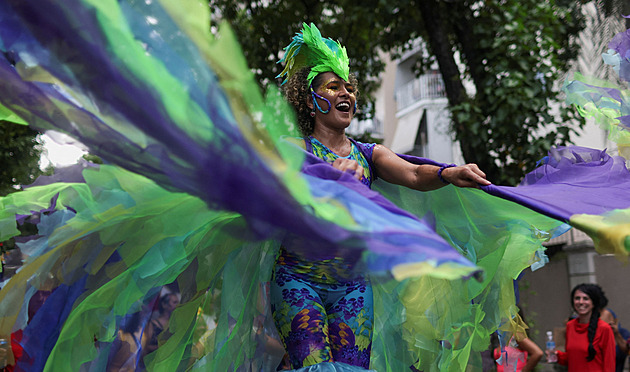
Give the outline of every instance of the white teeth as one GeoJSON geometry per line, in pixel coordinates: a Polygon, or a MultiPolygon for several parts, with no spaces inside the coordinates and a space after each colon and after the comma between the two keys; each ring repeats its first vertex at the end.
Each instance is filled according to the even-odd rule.
{"type": "Polygon", "coordinates": [[[348,111],[350,107],[350,105],[348,103],[344,102],[337,104],[336,108],[342,111],[348,111]]]}

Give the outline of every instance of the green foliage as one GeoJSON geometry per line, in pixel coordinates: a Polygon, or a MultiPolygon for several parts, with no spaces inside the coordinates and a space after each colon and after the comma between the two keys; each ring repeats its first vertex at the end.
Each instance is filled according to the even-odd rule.
{"type": "Polygon", "coordinates": [[[583,125],[583,121],[574,110],[561,105],[562,99],[559,89],[571,62],[577,55],[578,48],[573,37],[582,27],[579,2],[541,2],[534,0],[485,2],[470,14],[466,24],[470,26],[466,41],[474,40],[474,49],[465,54],[468,71],[476,87],[476,94],[450,108],[460,129],[456,131],[456,138],[469,147],[467,160],[477,162],[489,175],[494,182],[517,184],[524,172],[532,170],[537,162],[552,145],[566,144],[571,133],[583,125]],[[475,153],[488,153],[492,156],[469,158],[475,153]]]}
{"type": "Polygon", "coordinates": [[[32,183],[42,172],[39,167],[39,161],[42,150],[42,145],[37,136],[39,133],[25,126],[3,121],[0,124],[0,196],[19,190],[19,185],[32,183]]]}
{"type": "MultiPolygon", "coordinates": [[[[37,226],[28,222],[17,226],[17,227],[20,232],[20,237],[32,237],[38,233],[37,226]]],[[[12,250],[16,248],[17,246],[14,236],[6,241],[0,243],[0,253],[4,253],[12,250]]]]}
{"type": "Polygon", "coordinates": [[[371,132],[367,131],[366,131],[361,134],[357,135],[352,135],[351,137],[356,140],[360,142],[367,143],[375,143],[382,144],[383,140],[383,139],[376,137],[373,136],[371,132]]]}
{"type": "Polygon", "coordinates": [[[348,48],[352,71],[357,75],[361,84],[364,105],[380,82],[376,78],[383,70],[382,51],[392,52],[395,57],[412,45],[410,41],[422,37],[430,54],[420,58],[416,65],[419,73],[434,61],[438,62],[445,82],[455,136],[459,141],[466,161],[478,163],[492,181],[498,184],[514,184],[545,155],[550,146],[565,144],[571,132],[583,125],[583,121],[570,109],[562,108],[559,88],[571,62],[577,54],[576,35],[584,26],[580,11],[583,1],[493,0],[482,1],[410,0],[389,1],[381,0],[350,1],[288,0],[253,1],[209,0],[214,22],[224,19],[232,23],[249,62],[264,88],[279,72],[281,51],[303,22],[315,22],[324,35],[337,39],[348,48]],[[475,88],[464,90],[464,81],[472,83],[475,88]]]}
{"type": "Polygon", "coordinates": [[[89,153],[83,155],[82,158],[87,161],[96,164],[103,164],[103,160],[101,158],[96,155],[90,154],[89,153]]]}
{"type": "Polygon", "coordinates": [[[385,1],[366,1],[359,3],[347,0],[332,2],[324,2],[317,0],[306,0],[302,1],[290,0],[251,1],[209,0],[214,24],[226,19],[232,26],[242,46],[246,58],[263,88],[270,84],[280,84],[281,80],[274,78],[283,70],[277,62],[283,54],[283,48],[287,46],[296,32],[300,30],[303,22],[316,24],[323,35],[340,41],[347,49],[350,60],[350,72],[355,74],[360,81],[361,95],[359,104],[369,101],[372,93],[380,83],[377,78],[384,68],[384,64],[378,55],[379,39],[386,25],[381,23],[381,19],[387,18],[390,8],[385,1]],[[350,8],[353,11],[343,11],[350,8]]]}

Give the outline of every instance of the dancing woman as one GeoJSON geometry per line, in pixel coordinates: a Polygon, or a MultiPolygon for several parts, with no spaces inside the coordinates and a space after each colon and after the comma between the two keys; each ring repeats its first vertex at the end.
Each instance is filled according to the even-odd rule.
{"type": "MultiPolygon", "coordinates": [[[[461,166],[449,165],[439,166],[426,164],[420,165],[407,162],[383,145],[361,143],[348,138],[345,133],[356,112],[358,91],[356,78],[349,73],[349,62],[345,49],[338,42],[323,38],[316,27],[305,25],[294,38],[281,62],[286,62],[286,68],[280,76],[286,77],[285,95],[297,112],[300,132],[304,136],[296,141],[300,146],[341,172],[340,178],[351,176],[368,188],[377,176],[386,181],[422,191],[435,190],[450,183],[460,187],[474,187],[491,184],[475,164],[461,166]],[[300,64],[298,60],[306,60],[306,65],[300,64]]],[[[372,291],[368,278],[359,271],[359,256],[349,256],[344,252],[317,261],[296,253],[296,246],[302,251],[316,250],[318,247],[308,247],[308,243],[287,237],[276,262],[271,290],[273,316],[294,369],[326,362],[338,362],[369,369],[373,318],[372,291]]]]}

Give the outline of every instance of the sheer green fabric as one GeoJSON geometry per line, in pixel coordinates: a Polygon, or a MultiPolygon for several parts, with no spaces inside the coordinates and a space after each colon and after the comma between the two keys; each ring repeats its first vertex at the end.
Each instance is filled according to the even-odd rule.
{"type": "MultiPolygon", "coordinates": [[[[300,212],[294,215],[332,229],[339,227],[349,234],[366,235],[374,232],[360,225],[341,194],[316,195],[315,183],[300,172],[306,154],[294,147],[281,145],[283,136],[295,132],[294,119],[275,88],[262,96],[229,27],[222,26],[220,38],[211,37],[207,29],[210,20],[206,5],[196,1],[143,1],[83,0],[72,10],[54,2],[46,3],[71,21],[59,23],[57,31],[69,29],[107,66],[96,73],[80,49],[67,50],[56,39],[50,42],[52,63],[42,57],[40,66],[19,61],[12,76],[16,92],[34,94],[29,99],[12,101],[3,117],[24,121],[41,130],[58,129],[83,141],[111,164],[83,171],[84,183],[62,183],[31,188],[0,199],[0,242],[20,234],[14,222],[22,214],[40,230],[37,237],[24,244],[25,265],[0,291],[0,335],[6,339],[11,332],[28,328],[28,303],[36,291],[74,288],[81,293],[58,309],[59,334],[51,336],[54,347],[38,356],[48,371],[91,369],[105,370],[113,341],[126,316],[147,310],[164,287],[176,283],[182,300],[158,338],[159,348],[142,359],[148,370],[256,371],[273,369],[281,355],[271,350],[276,333],[269,316],[265,283],[269,281],[281,235],[258,235],[260,224],[275,222],[264,207],[248,216],[223,209],[286,203],[300,212]],[[240,202],[256,189],[276,189],[276,199],[240,202]],[[247,182],[233,204],[220,204],[240,185],[237,181],[247,182]],[[152,31],[172,37],[152,38],[152,31]],[[103,76],[120,79],[102,82],[103,76]]],[[[450,186],[432,193],[420,193],[381,183],[379,189],[393,201],[422,218],[465,257],[485,272],[481,282],[469,276],[478,268],[428,259],[397,266],[390,272],[372,272],[376,305],[372,368],[378,371],[407,371],[413,364],[425,371],[461,371],[478,363],[477,352],[487,347],[489,334],[500,327],[508,331],[516,329],[513,282],[522,270],[536,262],[541,243],[562,225],[517,205],[474,190],[458,190],[450,186]]],[[[351,249],[362,249],[367,262],[371,248],[339,239],[351,249]]]]}

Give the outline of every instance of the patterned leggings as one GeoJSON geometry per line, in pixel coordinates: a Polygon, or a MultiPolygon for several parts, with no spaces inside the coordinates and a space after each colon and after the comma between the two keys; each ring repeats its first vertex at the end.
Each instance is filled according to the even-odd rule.
{"type": "Polygon", "coordinates": [[[373,321],[373,308],[372,289],[370,283],[364,279],[352,280],[334,284],[327,284],[308,282],[293,275],[287,267],[276,265],[270,291],[273,316],[284,345],[289,355],[292,368],[299,368],[323,362],[340,362],[365,368],[369,368],[373,321]]]}

